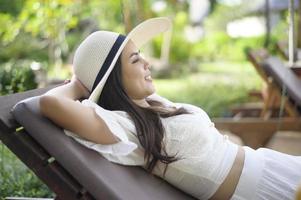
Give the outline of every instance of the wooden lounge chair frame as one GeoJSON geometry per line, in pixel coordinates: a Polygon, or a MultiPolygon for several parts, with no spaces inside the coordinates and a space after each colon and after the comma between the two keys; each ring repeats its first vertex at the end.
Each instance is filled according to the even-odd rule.
{"type": "MultiPolygon", "coordinates": [[[[273,78],[267,74],[262,65],[264,61],[270,57],[269,53],[264,49],[259,49],[257,50],[248,50],[247,52],[247,56],[250,61],[251,62],[258,73],[263,80],[266,86],[265,93],[263,100],[263,106],[261,111],[260,116],[261,117],[265,119],[271,118],[273,111],[278,110],[278,112],[280,108],[280,104],[282,96],[281,89],[278,88],[280,87],[273,82],[275,82],[273,78]]],[[[299,114],[295,109],[293,105],[288,101],[284,104],[284,110],[288,117],[297,117],[299,114]]]]}
{"type": "Polygon", "coordinates": [[[284,97],[284,102],[285,108],[290,114],[291,117],[298,117],[300,116],[301,98],[301,94],[300,90],[301,86],[301,77],[298,77],[290,67],[285,66],[283,62],[277,57],[273,56],[268,57],[270,58],[265,59],[263,63],[262,62],[262,67],[266,72],[267,76],[270,78],[272,86],[275,88],[278,88],[278,93],[282,93],[285,92],[284,97]]]}
{"type": "Polygon", "coordinates": [[[249,60],[253,65],[257,72],[260,76],[264,82],[263,91],[261,91],[265,94],[262,94],[263,106],[260,115],[262,118],[266,119],[271,117],[273,112],[275,109],[279,109],[280,105],[281,94],[279,95],[278,89],[274,87],[271,82],[272,81],[266,74],[261,65],[261,64],[265,59],[269,57],[269,56],[268,52],[264,49],[261,49],[257,50],[251,50],[247,51],[247,56],[249,60]]]}
{"type": "Polygon", "coordinates": [[[248,146],[255,148],[263,147],[277,131],[301,131],[301,125],[300,110],[296,106],[296,100],[300,108],[300,98],[295,98],[295,104],[289,94],[282,98],[282,86],[285,82],[287,88],[291,91],[291,96],[293,90],[298,90],[294,84],[298,84],[300,87],[301,79],[298,80],[296,73],[287,68],[283,68],[284,66],[279,59],[272,58],[265,49],[259,50],[249,50],[247,53],[248,58],[253,64],[258,73],[267,85],[267,98],[264,99],[264,104],[259,118],[213,119],[217,128],[227,130],[241,137],[244,143],[248,146]],[[272,112],[274,108],[280,109],[280,100],[284,100],[284,109],[287,114],[286,116],[279,118],[272,118],[272,112]],[[282,73],[286,73],[285,70],[290,75],[286,77],[281,76],[282,73]],[[293,79],[293,83],[286,80],[287,78],[293,79]],[[285,71],[275,70],[280,67],[285,71]]]}

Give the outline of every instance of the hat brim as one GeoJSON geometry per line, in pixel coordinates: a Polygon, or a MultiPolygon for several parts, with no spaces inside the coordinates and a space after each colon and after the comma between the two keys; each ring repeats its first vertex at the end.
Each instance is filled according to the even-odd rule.
{"type": "Polygon", "coordinates": [[[97,102],[101,94],[103,88],[108,78],[116,63],[118,58],[129,40],[133,41],[137,48],[139,48],[156,36],[170,29],[171,27],[171,22],[168,18],[164,17],[159,17],[157,18],[152,18],[145,21],[136,26],[126,37],[114,57],[111,64],[103,77],[96,87],[92,92],[90,96],[89,95],[89,100],[94,101],[92,102],[97,102]]]}

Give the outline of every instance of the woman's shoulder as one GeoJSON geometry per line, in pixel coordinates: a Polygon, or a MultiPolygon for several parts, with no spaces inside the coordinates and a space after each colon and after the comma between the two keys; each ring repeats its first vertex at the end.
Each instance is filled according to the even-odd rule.
{"type": "Polygon", "coordinates": [[[168,107],[175,107],[175,103],[174,103],[166,98],[159,95],[160,94],[155,93],[147,97],[148,99],[160,102],[161,103],[165,106],[168,107]]]}
{"type": "Polygon", "coordinates": [[[156,93],[155,93],[148,97],[149,99],[161,102],[164,106],[169,107],[181,108],[181,107],[185,109],[190,113],[192,114],[196,114],[200,115],[203,119],[209,122],[211,122],[211,121],[207,113],[201,108],[197,106],[191,104],[185,103],[173,102],[164,97],[161,96],[156,93]]]}

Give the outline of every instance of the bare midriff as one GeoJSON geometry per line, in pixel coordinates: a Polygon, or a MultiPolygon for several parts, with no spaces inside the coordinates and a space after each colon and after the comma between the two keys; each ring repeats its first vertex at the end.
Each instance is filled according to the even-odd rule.
{"type": "Polygon", "coordinates": [[[215,193],[210,199],[211,200],[226,200],[231,198],[235,191],[236,187],[238,183],[243,169],[244,163],[245,154],[244,149],[240,146],[239,146],[237,155],[236,156],[235,160],[227,176],[223,182],[215,193]]]}

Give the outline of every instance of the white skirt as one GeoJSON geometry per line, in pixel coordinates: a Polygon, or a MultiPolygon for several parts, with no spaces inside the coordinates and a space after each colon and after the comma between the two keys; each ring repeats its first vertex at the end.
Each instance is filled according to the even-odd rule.
{"type": "Polygon", "coordinates": [[[234,194],[231,199],[234,200],[294,200],[295,198],[297,188],[301,185],[301,156],[294,156],[278,152],[270,149],[262,148],[255,150],[248,147],[244,147],[245,151],[245,161],[243,170],[239,181],[234,194]]]}

